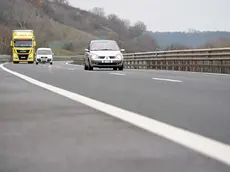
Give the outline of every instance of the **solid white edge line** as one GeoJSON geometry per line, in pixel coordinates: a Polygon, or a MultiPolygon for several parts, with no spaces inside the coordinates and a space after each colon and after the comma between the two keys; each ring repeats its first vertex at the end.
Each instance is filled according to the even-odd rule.
{"type": "Polygon", "coordinates": [[[220,76],[225,76],[230,77],[230,74],[226,74],[218,73],[202,73],[203,75],[207,75],[220,76]]]}
{"type": "Polygon", "coordinates": [[[230,74],[216,73],[201,72],[185,71],[168,70],[163,70],[149,69],[143,70],[145,69],[125,69],[128,71],[134,71],[149,72],[161,72],[174,73],[178,73],[191,74],[195,74],[206,75],[210,75],[223,76],[230,77],[230,74]]]}
{"type": "Polygon", "coordinates": [[[183,81],[170,79],[160,78],[151,78],[154,80],[164,81],[175,82],[181,82],[183,81]]]}
{"type": "Polygon", "coordinates": [[[191,132],[159,121],[140,115],[136,113],[125,110],[102,102],[88,98],[84,96],[62,89],[39,81],[8,69],[1,64],[0,68],[7,72],[12,74],[22,79],[40,87],[68,98],[75,101],[79,102],[93,108],[119,119],[127,122],[162,137],[172,141],[183,146],[200,153],[209,157],[217,160],[225,164],[230,166],[230,145],[196,134],[191,132]]]}
{"type": "Polygon", "coordinates": [[[127,74],[122,73],[108,73],[112,75],[116,75],[123,76],[127,74]]]}

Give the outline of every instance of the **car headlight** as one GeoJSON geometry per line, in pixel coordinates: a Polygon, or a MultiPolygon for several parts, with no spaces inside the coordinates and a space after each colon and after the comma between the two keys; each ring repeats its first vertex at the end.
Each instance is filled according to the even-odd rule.
{"type": "Polygon", "coordinates": [[[119,53],[116,57],[117,59],[122,60],[123,58],[124,57],[120,54],[119,53]]]}
{"type": "Polygon", "coordinates": [[[96,55],[92,55],[91,58],[94,59],[94,60],[98,58],[98,56],[96,55]]]}
{"type": "Polygon", "coordinates": [[[18,58],[18,55],[17,54],[13,54],[14,59],[15,58],[18,58]]]}

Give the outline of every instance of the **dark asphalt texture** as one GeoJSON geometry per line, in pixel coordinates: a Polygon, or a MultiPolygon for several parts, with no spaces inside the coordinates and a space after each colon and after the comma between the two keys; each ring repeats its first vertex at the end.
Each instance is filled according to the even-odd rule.
{"type": "Polygon", "coordinates": [[[62,62],[56,62],[55,66],[43,65],[38,66],[23,64],[16,65],[10,64],[5,66],[8,68],[44,82],[88,97],[132,111],[172,125],[200,134],[225,143],[230,144],[230,75],[226,76],[205,75],[197,73],[158,71],[138,71],[130,70],[118,71],[106,70],[84,71],[82,67],[69,65],[62,62]],[[184,81],[181,83],[168,82],[153,80],[152,77],[174,79],[184,81]],[[109,74],[114,72],[119,73],[127,74],[123,76],[109,74]]]}
{"type": "MultiPolygon", "coordinates": [[[[164,139],[81,104],[70,100],[28,83],[0,69],[0,172],[53,172],[72,171],[87,172],[91,171],[96,172],[175,172],[229,172],[230,168],[218,162],[164,139]]],[[[84,71],[81,67],[69,66],[59,62],[50,67],[46,65],[20,64],[15,65],[11,64],[5,66],[8,68],[47,83],[129,110],[134,111],[158,120],[173,124],[221,141],[230,143],[230,84],[230,77],[224,76],[217,76],[186,73],[166,72],[162,71],[158,72],[127,71],[117,72],[127,74],[123,76],[111,75],[116,71],[84,71]],[[175,83],[151,80],[152,77],[160,77],[183,80],[183,83],[175,83]]]]}

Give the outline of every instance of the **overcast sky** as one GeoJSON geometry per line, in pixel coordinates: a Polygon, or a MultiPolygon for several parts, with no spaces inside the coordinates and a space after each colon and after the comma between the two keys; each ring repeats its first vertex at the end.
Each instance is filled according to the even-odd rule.
{"type": "Polygon", "coordinates": [[[147,26],[148,30],[157,31],[186,31],[189,29],[196,29],[201,31],[206,30],[226,30],[230,31],[230,0],[80,0],[68,0],[71,4],[77,7],[88,10],[94,7],[103,7],[106,13],[106,14],[115,13],[120,17],[125,19],[129,19],[132,23],[139,20],[144,22],[147,26]]]}

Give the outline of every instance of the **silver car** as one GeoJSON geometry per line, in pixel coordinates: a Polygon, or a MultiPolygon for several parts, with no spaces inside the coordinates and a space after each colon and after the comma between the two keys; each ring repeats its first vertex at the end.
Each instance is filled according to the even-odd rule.
{"type": "Polygon", "coordinates": [[[118,70],[116,69],[123,70],[124,66],[123,61],[123,57],[122,52],[126,51],[124,49],[120,49],[116,41],[110,40],[92,40],[89,44],[87,49],[85,49],[84,62],[84,69],[87,70],[93,70],[94,67],[101,68],[113,68],[113,70],[118,70]]]}

